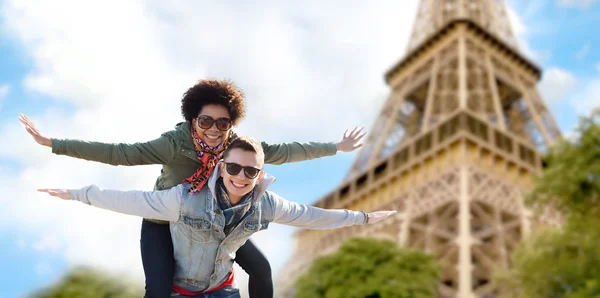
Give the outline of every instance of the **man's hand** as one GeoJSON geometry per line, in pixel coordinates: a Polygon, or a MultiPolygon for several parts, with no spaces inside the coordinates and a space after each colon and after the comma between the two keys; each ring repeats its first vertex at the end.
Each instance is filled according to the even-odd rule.
{"type": "Polygon", "coordinates": [[[393,214],[397,213],[398,212],[394,210],[392,211],[379,211],[371,212],[367,214],[368,218],[367,224],[373,224],[383,220],[393,214]]]}
{"type": "Polygon", "coordinates": [[[69,189],[38,189],[39,192],[44,192],[56,197],[60,198],[64,200],[71,200],[71,190],[69,189]]]}
{"type": "Polygon", "coordinates": [[[346,152],[350,152],[363,146],[363,145],[360,141],[366,134],[366,132],[363,132],[363,128],[358,129],[358,127],[356,127],[351,131],[346,130],[341,141],[337,145],[338,151],[346,152]]]}
{"type": "Polygon", "coordinates": [[[52,147],[52,139],[45,136],[37,129],[35,125],[28,117],[21,113],[18,119],[24,126],[26,130],[34,139],[38,144],[49,147],[52,147]]]}

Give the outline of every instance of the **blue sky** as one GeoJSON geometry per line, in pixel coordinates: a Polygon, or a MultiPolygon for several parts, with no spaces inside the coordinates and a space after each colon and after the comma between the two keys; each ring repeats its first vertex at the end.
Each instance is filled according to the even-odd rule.
{"type": "MultiPolygon", "coordinates": [[[[259,7],[239,7],[232,4],[203,5],[188,3],[167,7],[157,3],[119,2],[89,5],[57,1],[50,6],[43,2],[19,0],[0,0],[0,127],[0,184],[7,190],[0,202],[5,206],[0,213],[0,297],[19,297],[53,281],[71,266],[82,263],[102,266],[140,278],[139,249],[139,220],[54,201],[33,191],[37,187],[80,187],[94,183],[106,188],[141,189],[150,188],[159,168],[154,166],[130,168],[112,167],[55,156],[29,139],[16,120],[20,112],[27,113],[49,136],[89,139],[111,142],[131,142],[148,140],[169,129],[179,120],[178,102],[181,95],[196,79],[211,76],[233,78],[246,91],[249,103],[249,115],[239,128],[240,132],[271,142],[294,141],[337,141],[345,129],[354,125],[370,125],[388,91],[383,83],[383,73],[402,56],[411,28],[417,2],[384,2],[367,5],[357,1],[353,5],[309,3],[304,5],[264,3],[259,7]]],[[[539,88],[564,134],[573,130],[578,116],[600,103],[600,35],[592,33],[600,23],[600,6],[597,1],[537,0],[525,1],[511,0],[507,3],[516,16],[513,25],[521,46],[545,70],[539,88]]],[[[267,171],[278,178],[273,190],[291,200],[307,204],[338,185],[353,160],[354,154],[339,154],[335,157],[280,166],[267,166],[267,171]]],[[[276,227],[254,238],[267,254],[275,270],[282,267],[290,251],[290,228],[276,227]]]]}
{"type": "Polygon", "coordinates": [[[568,93],[555,100],[546,100],[561,128],[565,132],[572,130],[577,120],[576,116],[589,107],[588,103],[595,101],[597,107],[598,99],[589,98],[588,90],[593,87],[599,76],[598,64],[600,60],[600,53],[597,49],[600,42],[600,37],[591,33],[600,20],[600,10],[596,1],[509,1],[514,10],[519,14],[526,29],[523,35],[535,53],[535,62],[544,69],[543,78],[547,84],[540,86],[540,91],[547,97],[552,97],[551,94],[568,93]],[[549,88],[548,76],[557,75],[557,71],[564,75],[562,82],[573,80],[569,88],[564,88],[562,92],[549,88]]]}

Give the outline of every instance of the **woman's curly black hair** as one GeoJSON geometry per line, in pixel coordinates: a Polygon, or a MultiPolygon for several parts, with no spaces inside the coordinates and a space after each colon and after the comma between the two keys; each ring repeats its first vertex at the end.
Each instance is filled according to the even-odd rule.
{"type": "Polygon", "coordinates": [[[245,117],[246,109],[245,97],[243,91],[237,87],[234,83],[228,80],[222,80],[208,79],[206,80],[201,80],[195,85],[187,90],[184,94],[182,100],[181,109],[182,115],[186,121],[190,121],[198,116],[203,107],[211,104],[224,106],[228,109],[230,116],[233,125],[237,125],[239,121],[245,117]]]}

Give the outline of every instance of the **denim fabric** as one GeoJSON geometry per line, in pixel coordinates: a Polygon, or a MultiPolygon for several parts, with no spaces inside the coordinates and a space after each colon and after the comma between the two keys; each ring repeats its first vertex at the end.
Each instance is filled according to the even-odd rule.
{"type": "Polygon", "coordinates": [[[255,198],[255,202],[242,221],[226,236],[224,232],[225,218],[209,188],[205,186],[199,193],[191,195],[183,191],[179,221],[170,223],[171,234],[173,240],[174,256],[176,261],[174,284],[188,291],[201,291],[213,288],[223,283],[231,272],[238,248],[242,246],[250,236],[254,233],[267,228],[269,222],[261,220],[261,203],[260,198],[255,198]]]}

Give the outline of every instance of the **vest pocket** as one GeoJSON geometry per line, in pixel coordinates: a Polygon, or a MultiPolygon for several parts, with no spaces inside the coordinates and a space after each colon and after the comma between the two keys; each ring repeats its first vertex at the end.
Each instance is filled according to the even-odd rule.
{"type": "Polygon", "coordinates": [[[268,222],[261,223],[253,222],[246,222],[244,226],[244,230],[250,232],[256,232],[267,229],[268,227],[268,222]]]}
{"type": "Polygon", "coordinates": [[[212,226],[211,222],[205,219],[186,217],[184,215],[183,220],[184,224],[190,228],[190,236],[193,242],[204,243],[211,241],[212,232],[212,226]]]}

